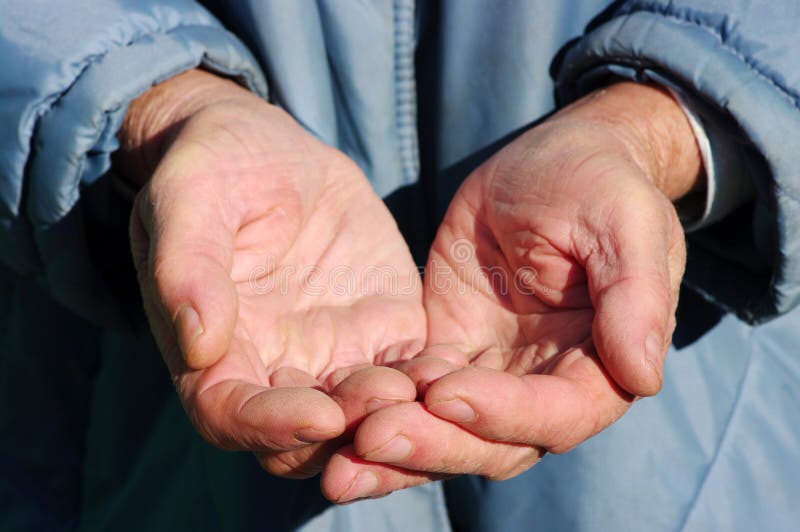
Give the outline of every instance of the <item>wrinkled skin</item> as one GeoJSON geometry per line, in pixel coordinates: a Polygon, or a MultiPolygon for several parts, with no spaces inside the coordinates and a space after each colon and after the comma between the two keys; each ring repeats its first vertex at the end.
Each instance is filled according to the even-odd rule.
{"type": "Polygon", "coordinates": [[[206,106],[180,125],[148,183],[137,198],[131,225],[132,248],[147,313],[154,333],[188,414],[202,435],[220,448],[253,450],[266,470],[283,476],[304,477],[318,473],[345,433],[370,411],[395,402],[415,399],[414,383],[396,370],[376,366],[413,356],[424,346],[426,330],[420,275],[392,217],[356,165],[339,152],[315,140],[283,112],[240,89],[241,96],[206,106]],[[368,274],[378,268],[393,272],[394,286],[368,274]]]}
{"type": "Polygon", "coordinates": [[[654,172],[610,125],[583,123],[583,108],[575,112],[568,110],[510,143],[469,177],[453,199],[432,247],[425,278],[425,304],[428,320],[428,346],[416,359],[397,365],[415,381],[425,402],[395,405],[370,415],[356,431],[354,446],[334,456],[323,477],[323,490],[335,494],[342,480],[360,474],[377,476],[380,488],[361,496],[382,494],[423,479],[400,479],[393,467],[443,474],[475,473],[495,479],[508,479],[532,467],[547,450],[558,453],[567,451],[619,419],[637,396],[656,394],[661,385],[664,357],[675,325],[674,317],[685,260],[684,236],[673,206],[648,174],[654,172]],[[383,463],[387,466],[359,462],[355,457],[383,463]]]}
{"type": "Polygon", "coordinates": [[[473,473],[496,479],[510,478],[532,467],[546,451],[565,452],[620,418],[637,396],[653,395],[660,387],[685,258],[683,232],[670,202],[692,189],[701,176],[694,138],[672,98],[649,87],[622,83],[584,99],[516,139],[469,176],[453,200],[432,246],[423,289],[408,249],[388,211],[355,165],[344,155],[318,142],[284,113],[229,82],[199,71],[174,78],[132,107],[122,137],[127,157],[154,143],[154,170],[137,165],[144,186],[132,213],[131,242],[146,310],[155,336],[187,412],[203,437],[221,448],[252,450],[268,472],[289,477],[308,477],[322,470],[322,493],[336,502],[374,496],[456,474],[473,473]]]}

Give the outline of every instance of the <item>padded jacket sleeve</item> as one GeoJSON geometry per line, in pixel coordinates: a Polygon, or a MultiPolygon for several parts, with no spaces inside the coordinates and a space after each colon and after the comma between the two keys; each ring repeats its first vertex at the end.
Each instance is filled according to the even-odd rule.
{"type": "Polygon", "coordinates": [[[712,301],[750,322],[759,322],[790,310],[800,302],[800,166],[796,163],[800,148],[800,56],[797,52],[797,29],[800,22],[800,3],[786,0],[631,0],[614,2],[587,30],[586,34],[568,47],[554,66],[560,104],[571,101],[590,89],[604,73],[623,70],[646,76],[648,71],[668,79],[716,113],[719,120],[727,123],[735,146],[727,148],[745,152],[746,170],[755,190],[755,199],[719,222],[690,235],[687,268],[684,282],[712,301]]]}
{"type": "Polygon", "coordinates": [[[77,0],[63,3],[49,0],[0,0],[0,149],[0,260],[21,274],[39,274],[58,301],[96,321],[109,322],[109,295],[90,257],[80,200],[86,189],[93,188],[110,167],[110,155],[118,146],[116,135],[129,103],[156,83],[198,65],[236,79],[255,92],[267,96],[263,73],[244,45],[201,6],[193,0],[77,0]]]}

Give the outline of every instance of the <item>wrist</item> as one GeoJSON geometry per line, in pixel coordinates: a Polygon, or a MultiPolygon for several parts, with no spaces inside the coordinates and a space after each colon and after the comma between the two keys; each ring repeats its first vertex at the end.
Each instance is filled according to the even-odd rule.
{"type": "Polygon", "coordinates": [[[140,186],[147,182],[165,152],[187,119],[196,113],[212,104],[240,98],[256,98],[258,97],[231,81],[201,70],[195,69],[180,74],[155,86],[132,102],[129,107],[118,135],[120,147],[114,156],[114,163],[117,171],[127,179],[140,186]]]}
{"type": "Polygon", "coordinates": [[[704,185],[702,158],[693,131],[681,106],[667,90],[655,85],[626,82],[621,82],[592,93],[559,112],[554,118],[590,123],[614,138],[623,155],[636,164],[661,192],[673,202],[704,185]]]}

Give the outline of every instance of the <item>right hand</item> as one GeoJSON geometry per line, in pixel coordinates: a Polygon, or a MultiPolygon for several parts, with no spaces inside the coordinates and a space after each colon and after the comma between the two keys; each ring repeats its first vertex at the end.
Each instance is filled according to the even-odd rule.
{"type": "Polygon", "coordinates": [[[661,388],[664,362],[672,331],[685,259],[684,233],[671,202],[701,184],[701,159],[693,133],[679,104],[662,88],[640,84],[619,83],[589,95],[509,143],[468,177],[452,200],[432,245],[425,282],[425,306],[428,322],[428,348],[420,356],[397,365],[417,382],[425,404],[405,403],[386,408],[368,417],[355,433],[353,450],[333,456],[323,475],[323,490],[329,479],[351,478],[369,471],[386,479],[373,496],[420,480],[397,476],[397,469],[455,474],[471,473],[504,480],[533,467],[545,450],[562,454],[598,433],[625,413],[636,396],[653,395],[661,388]]]}
{"type": "Polygon", "coordinates": [[[131,106],[123,133],[122,168],[140,172],[142,182],[150,175],[146,159],[132,161],[138,155],[156,153],[153,175],[138,195],[131,218],[131,244],[144,304],[151,328],[191,420],[205,439],[222,448],[254,450],[261,464],[273,474],[297,478],[311,476],[321,470],[330,454],[345,443],[340,438],[368,413],[387,404],[415,400],[415,385],[400,372],[376,365],[410,358],[424,346],[426,327],[419,274],[393,218],[356,165],[343,154],[319,142],[282,111],[228,81],[195,70],[160,85],[131,106]],[[165,142],[155,149],[147,144],[165,142]]]}

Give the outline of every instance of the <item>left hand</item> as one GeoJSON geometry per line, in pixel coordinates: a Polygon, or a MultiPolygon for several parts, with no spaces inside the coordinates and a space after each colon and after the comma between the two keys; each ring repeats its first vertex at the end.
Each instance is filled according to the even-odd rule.
{"type": "Polygon", "coordinates": [[[383,479],[378,489],[360,496],[379,495],[426,480],[422,477],[403,476],[396,468],[444,474],[476,473],[496,480],[513,477],[534,465],[545,451],[564,453],[607,427],[627,411],[636,396],[654,395],[661,388],[664,360],[675,324],[674,316],[685,259],[685,244],[681,226],[671,202],[695,187],[702,173],[693,132],[675,101],[666,93],[650,86],[622,83],[587,97],[515,140],[479,168],[465,181],[453,200],[432,246],[425,282],[425,304],[428,320],[428,344],[420,356],[399,366],[416,382],[425,403],[403,403],[374,412],[357,428],[353,448],[337,453],[326,467],[322,488],[329,496],[360,471],[369,470],[383,479]]]}

